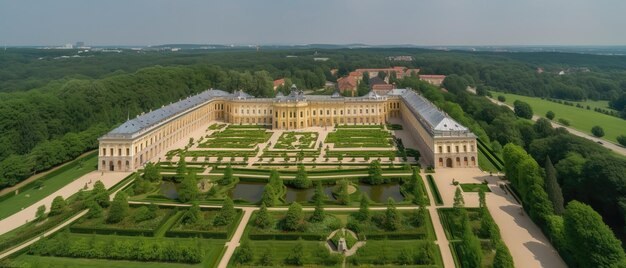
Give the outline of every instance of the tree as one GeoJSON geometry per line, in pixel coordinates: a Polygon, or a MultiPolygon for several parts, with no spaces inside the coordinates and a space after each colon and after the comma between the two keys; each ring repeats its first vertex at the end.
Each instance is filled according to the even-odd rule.
{"type": "Polygon", "coordinates": [[[61,196],[56,196],[53,200],[51,205],[49,215],[52,216],[61,214],[65,211],[67,204],[63,197],[61,196]]]}
{"type": "Polygon", "coordinates": [[[97,180],[94,184],[93,190],[92,190],[91,194],[93,198],[98,204],[100,206],[103,208],[109,207],[110,203],[110,199],[105,187],[101,180],[97,180]]]}
{"type": "Polygon", "coordinates": [[[481,237],[486,238],[492,238],[491,236],[494,226],[495,228],[495,223],[488,212],[486,207],[482,207],[484,208],[480,208],[481,213],[480,214],[481,218],[480,219],[480,226],[479,233],[481,237]]]}
{"type": "Polygon", "coordinates": [[[266,184],[262,195],[261,202],[264,205],[270,207],[277,206],[275,205],[279,202],[278,201],[277,195],[272,184],[266,184]]]}
{"type": "Polygon", "coordinates": [[[89,210],[87,213],[87,218],[98,218],[102,217],[103,211],[102,207],[95,201],[93,200],[89,201],[88,200],[87,206],[89,210]]]}
{"type": "MultiPolygon", "coordinates": [[[[482,251],[480,242],[476,236],[472,231],[469,223],[465,223],[467,224],[463,224],[464,228],[463,230],[461,249],[462,253],[460,259],[463,267],[482,267],[482,251]]],[[[464,221],[466,222],[468,221],[467,217],[466,215],[464,221]]]]}
{"type": "Polygon", "coordinates": [[[273,169],[272,170],[270,174],[269,183],[272,184],[273,188],[276,190],[280,190],[283,186],[283,181],[280,176],[280,175],[277,170],[273,169]]]}
{"type": "Polygon", "coordinates": [[[322,186],[321,181],[316,181],[315,186],[315,191],[312,197],[312,201],[315,205],[316,204],[319,202],[324,202],[326,199],[327,198],[322,186]]]}
{"type": "Polygon", "coordinates": [[[501,95],[500,95],[497,97],[498,101],[503,102],[507,101],[506,100],[505,96],[501,95]]]}
{"type": "Polygon", "coordinates": [[[309,188],[312,186],[312,182],[308,177],[304,165],[300,164],[298,164],[296,177],[295,178],[292,182],[293,186],[297,188],[304,189],[309,188]]]}
{"type": "Polygon", "coordinates": [[[368,171],[369,176],[365,179],[365,182],[372,185],[376,185],[385,183],[385,180],[382,175],[382,169],[380,163],[380,161],[376,160],[375,160],[371,162],[369,166],[368,171]]]}
{"type": "Polygon", "coordinates": [[[545,166],[544,165],[545,171],[545,189],[548,196],[553,205],[554,211],[557,215],[561,215],[564,210],[564,202],[562,192],[560,187],[557,181],[557,176],[555,168],[553,166],[549,156],[547,156],[545,166]]]}
{"type": "Polygon", "coordinates": [[[109,223],[118,223],[128,215],[129,207],[126,193],[120,190],[116,195],[111,203],[108,214],[107,221],[109,223]]]}
{"type": "Polygon", "coordinates": [[[519,117],[528,119],[532,119],[533,113],[531,106],[527,103],[519,100],[514,101],[514,109],[515,115],[519,117]]]}
{"type": "Polygon", "coordinates": [[[224,203],[222,207],[219,211],[214,220],[213,224],[217,226],[221,226],[230,224],[235,217],[236,213],[234,206],[233,200],[229,197],[224,198],[224,203]]]}
{"type": "Polygon", "coordinates": [[[36,213],[36,220],[39,221],[40,221],[45,218],[45,215],[46,209],[45,205],[42,205],[38,207],[36,213]]]}
{"type": "Polygon", "coordinates": [[[456,188],[453,204],[453,207],[457,213],[458,215],[458,211],[463,208],[465,204],[463,196],[459,187],[456,188]]]}
{"type": "Polygon", "coordinates": [[[263,253],[261,256],[260,260],[260,264],[263,266],[274,266],[274,256],[272,247],[268,247],[263,253]]]}
{"type": "Polygon", "coordinates": [[[626,147],[626,135],[620,135],[616,137],[618,138],[617,139],[618,143],[625,147],[626,147]]]}
{"type": "Polygon", "coordinates": [[[294,231],[299,229],[303,223],[304,219],[302,208],[300,204],[296,202],[294,202],[289,206],[288,210],[283,219],[283,223],[282,225],[284,230],[290,231],[294,231]]]}
{"type": "Polygon", "coordinates": [[[195,224],[199,222],[202,217],[201,211],[199,206],[198,204],[194,202],[190,208],[183,214],[182,219],[182,223],[187,224],[195,224]]]}
{"type": "Polygon", "coordinates": [[[419,175],[417,170],[414,170],[411,179],[412,180],[411,184],[413,188],[413,203],[419,206],[423,206],[427,205],[427,203],[423,189],[423,183],[420,176],[419,175]]]}
{"type": "Polygon", "coordinates": [[[301,240],[300,239],[288,254],[286,258],[285,259],[285,263],[291,265],[301,266],[305,263],[304,257],[305,259],[304,252],[304,248],[303,244],[301,240]]]}
{"type": "Polygon", "coordinates": [[[515,268],[514,264],[513,259],[508,249],[504,243],[502,242],[498,242],[500,243],[496,243],[496,253],[493,262],[493,268],[515,268]]]}
{"type": "Polygon", "coordinates": [[[256,215],[256,217],[254,223],[258,228],[260,228],[264,229],[270,227],[273,223],[272,224],[272,219],[269,214],[267,210],[267,208],[265,204],[261,204],[260,210],[259,211],[256,215]]]}
{"type": "Polygon", "coordinates": [[[603,128],[599,126],[596,126],[592,127],[591,131],[594,136],[599,137],[599,138],[604,136],[605,134],[603,128]]]}
{"type": "Polygon", "coordinates": [[[143,177],[144,179],[149,181],[154,182],[160,181],[162,177],[161,176],[156,165],[152,162],[148,162],[145,166],[144,168],[144,172],[143,177]]]}
{"type": "Polygon", "coordinates": [[[425,207],[424,206],[420,206],[419,208],[413,211],[413,225],[417,226],[421,226],[426,222],[427,212],[425,207]]]}
{"type": "Polygon", "coordinates": [[[184,178],[178,190],[178,199],[182,202],[186,202],[191,201],[196,199],[198,192],[198,190],[196,178],[194,173],[191,173],[184,178]]]}
{"type": "Polygon", "coordinates": [[[320,222],[324,220],[325,216],[325,214],[323,206],[323,202],[322,202],[318,200],[315,205],[315,209],[310,219],[311,222],[320,222]]]}
{"type": "Polygon", "coordinates": [[[348,181],[344,179],[345,180],[340,181],[339,184],[339,189],[337,197],[338,202],[343,205],[347,205],[350,203],[350,199],[349,188],[350,185],[348,181]]]}
{"type": "Polygon", "coordinates": [[[219,182],[219,184],[224,185],[228,185],[232,183],[233,181],[233,171],[230,163],[228,163],[224,171],[224,175],[222,179],[219,182]]]}
{"type": "Polygon", "coordinates": [[[479,193],[478,191],[479,197],[479,208],[486,208],[486,199],[485,192],[483,188],[479,188],[479,193]]]}
{"type": "Polygon", "coordinates": [[[401,220],[401,216],[397,210],[395,206],[395,201],[391,198],[389,198],[387,202],[387,208],[385,212],[385,226],[387,230],[394,231],[399,229],[400,228],[401,220]]]}
{"type": "Polygon", "coordinates": [[[235,259],[235,263],[240,264],[244,264],[252,262],[252,261],[254,257],[254,253],[250,245],[250,244],[249,240],[245,239],[241,244],[234,259],[235,259]]]}
{"type": "Polygon", "coordinates": [[[361,195],[359,210],[357,214],[360,221],[368,221],[370,218],[369,201],[368,197],[364,194],[361,195]]]}
{"type": "Polygon", "coordinates": [[[552,111],[548,111],[546,114],[546,118],[550,119],[548,120],[553,120],[555,117],[555,113],[552,111]]]}
{"type": "Polygon", "coordinates": [[[604,223],[601,216],[588,205],[575,201],[568,202],[568,204],[563,215],[566,248],[572,253],[571,255],[579,267],[617,267],[622,265],[626,262],[626,258],[620,242],[614,235],[610,228],[604,223]]]}
{"type": "Polygon", "coordinates": [[[179,154],[180,157],[179,162],[178,162],[176,171],[177,175],[175,178],[176,182],[177,182],[186,175],[188,174],[188,172],[186,164],[185,155],[182,153],[179,154]]]}

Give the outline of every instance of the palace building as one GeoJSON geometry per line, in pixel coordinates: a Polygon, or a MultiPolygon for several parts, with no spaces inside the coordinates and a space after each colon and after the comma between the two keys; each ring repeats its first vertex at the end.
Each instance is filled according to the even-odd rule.
{"type": "Polygon", "coordinates": [[[240,90],[230,93],[220,90],[211,89],[131,119],[99,138],[99,171],[134,171],[176,142],[188,139],[189,134],[211,121],[219,121],[235,124],[257,124],[266,125],[273,129],[294,130],[312,127],[330,127],[340,124],[383,124],[394,118],[403,121],[405,127],[420,144],[421,159],[429,165],[437,167],[477,167],[477,153],[476,136],[423,97],[410,89],[393,89],[384,95],[379,95],[372,91],[367,95],[359,97],[344,97],[337,92],[332,95],[307,95],[293,86],[289,95],[278,94],[275,98],[256,98],[240,90]]]}

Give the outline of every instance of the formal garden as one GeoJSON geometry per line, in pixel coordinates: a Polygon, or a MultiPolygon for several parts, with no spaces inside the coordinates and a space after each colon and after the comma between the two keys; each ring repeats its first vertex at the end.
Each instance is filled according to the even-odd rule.
{"type": "Polygon", "coordinates": [[[334,144],[334,148],[361,148],[365,147],[380,148],[386,148],[391,147],[394,145],[391,133],[380,128],[349,128],[347,127],[343,128],[339,127],[334,131],[329,133],[323,143],[330,143],[334,144]]]}
{"type": "Polygon", "coordinates": [[[211,134],[200,138],[198,141],[198,148],[244,148],[251,149],[255,147],[260,143],[266,143],[273,133],[266,130],[265,126],[257,125],[229,125],[223,130],[217,130],[211,134]]]}
{"type": "Polygon", "coordinates": [[[274,146],[274,149],[288,149],[292,150],[307,149],[313,149],[319,135],[317,132],[283,132],[274,146]]]}

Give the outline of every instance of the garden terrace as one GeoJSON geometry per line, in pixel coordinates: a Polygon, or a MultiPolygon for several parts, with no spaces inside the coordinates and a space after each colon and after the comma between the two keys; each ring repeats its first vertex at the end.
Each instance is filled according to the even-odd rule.
{"type": "MultiPolygon", "coordinates": [[[[105,216],[93,218],[89,219],[86,215],[80,219],[70,227],[70,231],[74,233],[101,234],[111,234],[137,236],[154,236],[156,230],[160,228],[170,217],[174,215],[176,211],[172,208],[162,207],[157,210],[156,211],[154,218],[140,219],[141,208],[148,208],[144,205],[132,205],[129,209],[128,216],[118,223],[107,223],[105,216]]],[[[103,215],[107,215],[110,208],[103,209],[103,215]]]]}
{"type": "MultiPolygon", "coordinates": [[[[310,178],[317,177],[331,176],[350,175],[359,175],[368,176],[369,168],[362,168],[342,169],[330,168],[325,170],[315,169],[311,170],[307,170],[307,174],[310,178]]],[[[257,176],[263,178],[269,178],[272,169],[252,168],[232,168],[234,174],[257,176]]],[[[398,177],[409,176],[411,175],[410,170],[406,170],[403,166],[396,168],[382,168],[383,176],[393,176],[398,177]]],[[[287,170],[281,169],[277,170],[283,179],[293,178],[297,174],[297,170],[287,170]]],[[[226,168],[216,167],[210,171],[210,174],[223,174],[226,168]]]]}
{"type": "Polygon", "coordinates": [[[308,149],[312,149],[314,148],[319,135],[318,133],[314,132],[285,132],[281,134],[281,135],[274,146],[274,149],[287,149],[291,150],[308,149]]]}
{"type": "MultiPolygon", "coordinates": [[[[461,265],[460,259],[463,258],[462,242],[463,230],[461,221],[455,212],[455,208],[440,208],[436,210],[438,213],[447,238],[449,240],[453,255],[455,259],[455,263],[459,264],[459,267],[466,268],[461,265]]],[[[497,234],[493,234],[492,231],[485,231],[481,230],[481,217],[479,208],[463,208],[467,213],[469,219],[469,223],[472,231],[478,238],[480,240],[483,258],[482,261],[483,266],[487,267],[491,267],[495,253],[495,247],[494,240],[500,241],[499,232],[496,227],[497,234]],[[491,236],[498,235],[495,237],[491,236]]],[[[489,213],[487,209],[485,213],[489,213]]],[[[489,214],[488,217],[492,217],[489,214]]]]}
{"type": "Polygon", "coordinates": [[[353,266],[375,267],[379,266],[384,267],[434,267],[444,268],[443,261],[439,247],[431,241],[427,240],[392,240],[368,240],[364,246],[358,249],[357,254],[347,258],[347,262],[353,266]],[[413,259],[413,263],[409,262],[413,259]],[[418,260],[416,264],[415,260],[418,260]]]}
{"type": "Polygon", "coordinates": [[[313,222],[307,221],[313,213],[309,211],[303,212],[303,215],[305,220],[302,224],[300,229],[295,231],[286,231],[281,228],[281,221],[287,213],[283,211],[273,211],[268,213],[272,220],[272,225],[265,229],[257,227],[253,224],[258,216],[258,211],[256,211],[251,218],[245,232],[250,240],[298,240],[298,239],[314,241],[324,241],[331,232],[342,227],[342,222],[340,217],[329,212],[324,213],[326,216],[324,220],[320,222],[313,222]]]}
{"type": "Polygon", "coordinates": [[[334,148],[354,148],[371,147],[376,148],[385,147],[392,147],[394,144],[391,134],[387,131],[380,129],[336,129],[335,131],[328,134],[324,142],[334,144],[334,148]]]}
{"type": "Polygon", "coordinates": [[[199,148],[254,148],[258,144],[267,142],[273,133],[266,131],[265,127],[251,126],[236,126],[230,125],[223,131],[214,132],[198,145],[199,148]]]}
{"type": "Polygon", "coordinates": [[[226,239],[231,237],[234,230],[237,226],[243,213],[240,209],[236,209],[236,214],[233,220],[228,225],[215,225],[214,222],[215,217],[219,215],[219,209],[215,208],[201,208],[200,211],[201,218],[195,223],[185,223],[183,218],[188,209],[180,212],[175,222],[165,234],[166,237],[196,237],[207,238],[226,239]]]}

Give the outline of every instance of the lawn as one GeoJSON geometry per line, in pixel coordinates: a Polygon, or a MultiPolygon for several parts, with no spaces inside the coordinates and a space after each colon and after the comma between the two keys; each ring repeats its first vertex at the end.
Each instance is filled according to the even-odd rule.
{"type": "Polygon", "coordinates": [[[71,182],[92,171],[96,170],[98,158],[97,152],[94,152],[80,159],[75,160],[67,165],[40,178],[36,182],[41,181],[43,186],[39,188],[33,187],[26,187],[26,190],[21,190],[18,195],[7,198],[0,203],[0,219],[3,219],[39,201],[43,198],[57,191],[71,182]]]}
{"type": "Polygon", "coordinates": [[[478,163],[481,170],[491,172],[499,172],[499,171],[493,163],[492,164],[482,150],[481,151],[479,147],[478,156],[478,163]]]}
{"type": "Polygon", "coordinates": [[[461,183],[460,185],[461,189],[465,192],[479,192],[480,189],[482,189],[486,192],[491,192],[491,191],[488,186],[488,185],[481,183],[461,183]]]}
{"type": "Polygon", "coordinates": [[[335,148],[351,148],[374,147],[383,147],[387,148],[393,146],[393,142],[391,134],[387,131],[380,129],[337,129],[333,132],[330,132],[326,138],[324,143],[333,143],[335,148]]]}
{"type": "Polygon", "coordinates": [[[296,243],[302,243],[304,251],[304,265],[307,266],[341,267],[340,263],[328,266],[322,265],[324,256],[323,253],[328,252],[324,246],[324,242],[320,241],[302,241],[296,242],[296,241],[258,240],[251,240],[250,245],[254,253],[253,260],[250,264],[235,266],[238,267],[261,267],[260,262],[261,257],[269,251],[272,255],[273,264],[269,267],[294,267],[289,265],[284,264],[284,259],[289,255],[296,243]]]}
{"type": "Polygon", "coordinates": [[[439,247],[430,241],[422,240],[368,240],[365,246],[358,250],[356,255],[347,258],[347,264],[357,266],[361,265],[365,267],[377,266],[392,267],[443,267],[443,262],[439,247]],[[431,264],[413,265],[408,266],[398,263],[398,258],[401,252],[410,252],[414,254],[424,250],[428,252],[426,256],[420,256],[422,257],[412,256],[416,259],[418,259],[422,262],[431,264]]]}
{"type": "Polygon", "coordinates": [[[568,120],[571,127],[591,135],[591,128],[596,125],[601,126],[604,130],[605,134],[604,138],[611,141],[616,142],[616,137],[620,135],[626,134],[626,121],[622,119],[593,111],[593,108],[597,107],[605,109],[608,109],[606,101],[596,101],[574,102],[579,103],[584,106],[588,105],[592,108],[590,110],[553,102],[536,97],[530,97],[497,92],[491,92],[494,98],[500,95],[506,96],[506,103],[512,106],[515,100],[520,100],[526,102],[532,107],[534,114],[545,118],[546,111],[552,110],[555,114],[555,121],[561,118],[568,120]]]}

